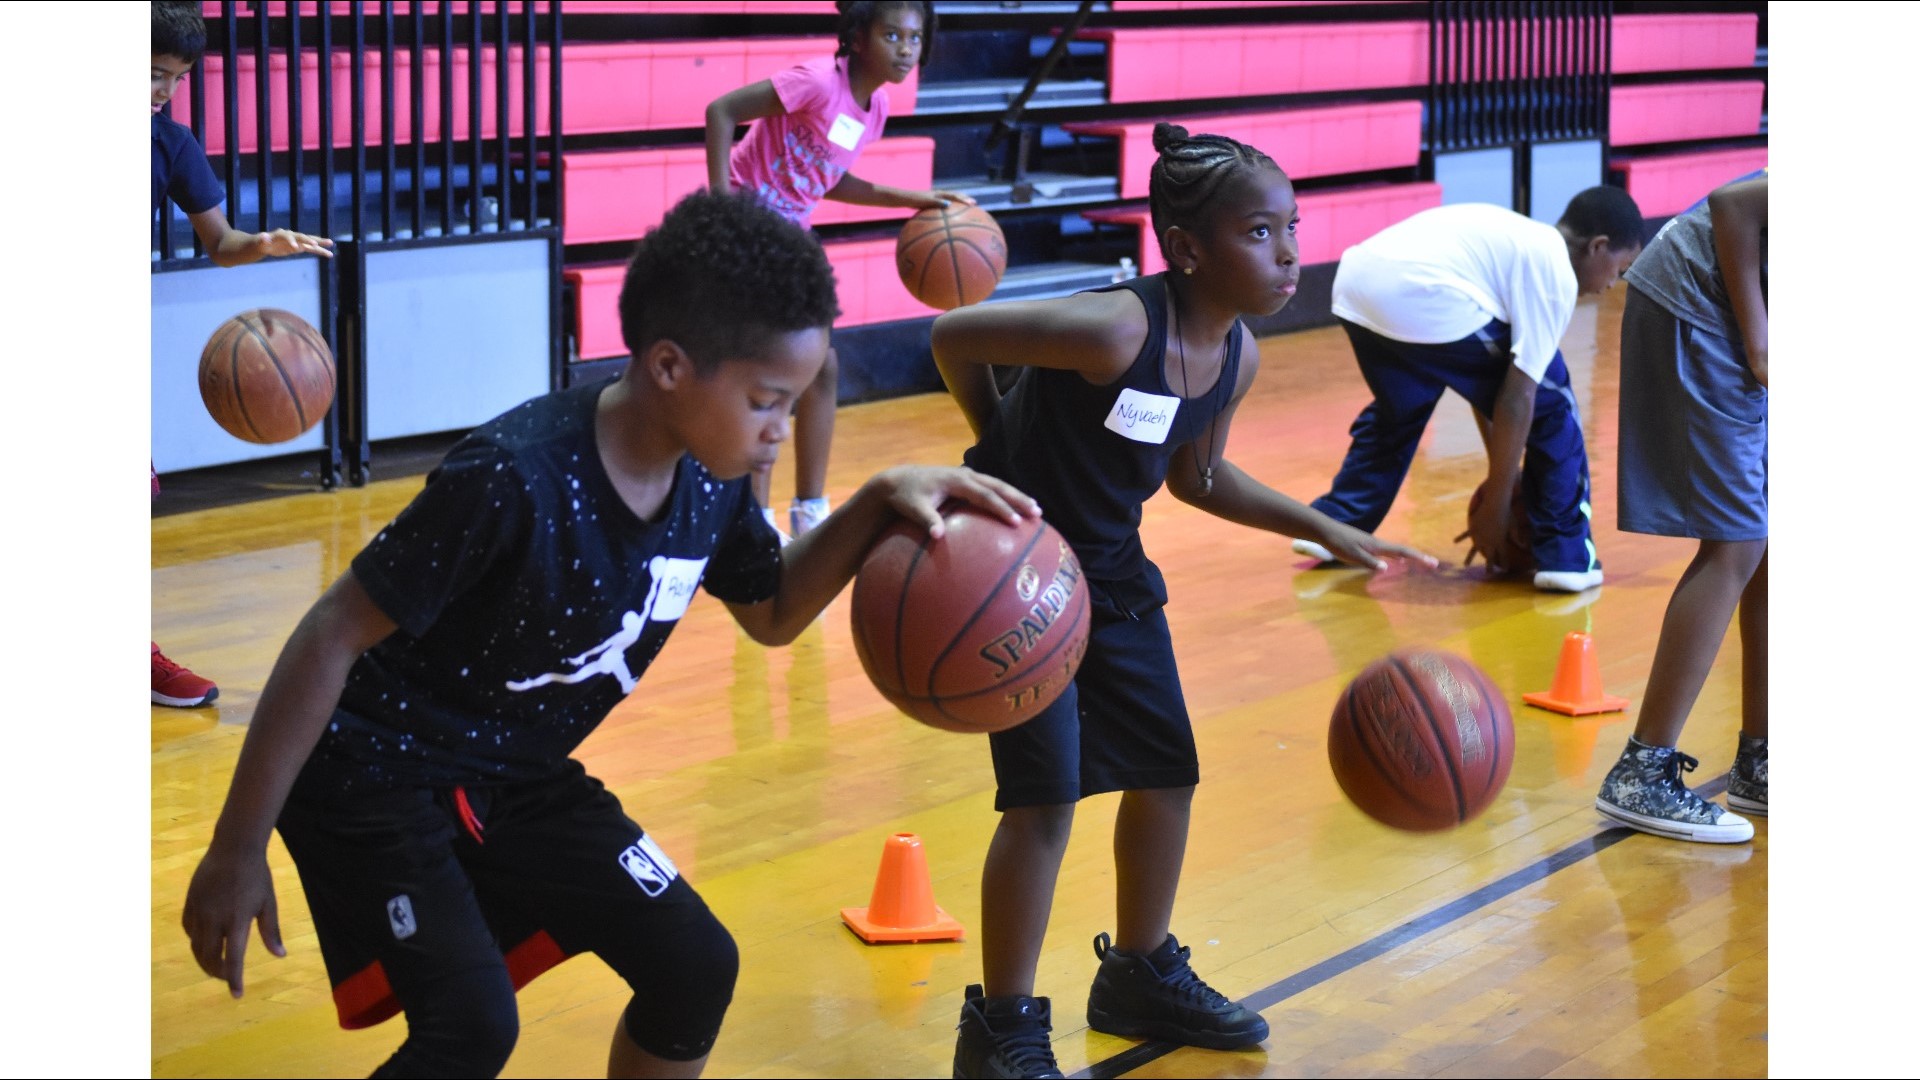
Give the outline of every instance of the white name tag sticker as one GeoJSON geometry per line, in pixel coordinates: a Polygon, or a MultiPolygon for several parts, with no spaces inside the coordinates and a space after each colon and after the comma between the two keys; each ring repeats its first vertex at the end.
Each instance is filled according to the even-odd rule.
{"type": "Polygon", "coordinates": [[[828,133],[828,140],[835,145],[850,151],[856,150],[867,125],[843,113],[837,115],[828,133]]]}
{"type": "Polygon", "coordinates": [[[707,560],[657,557],[650,561],[649,569],[653,573],[657,587],[648,616],[653,622],[675,622],[685,613],[700,582],[707,560]]]}
{"type": "Polygon", "coordinates": [[[1180,398],[1147,394],[1130,388],[1122,390],[1103,426],[1131,440],[1152,444],[1163,444],[1169,435],[1174,417],[1180,404],[1180,398]]]}

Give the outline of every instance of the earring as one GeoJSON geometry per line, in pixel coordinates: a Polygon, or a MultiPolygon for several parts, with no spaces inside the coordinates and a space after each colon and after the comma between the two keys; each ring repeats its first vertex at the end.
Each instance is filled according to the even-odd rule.
{"type": "Polygon", "coordinates": [[[1194,272],[1193,267],[1186,267],[1182,269],[1186,275],[1191,276],[1194,272]]]}

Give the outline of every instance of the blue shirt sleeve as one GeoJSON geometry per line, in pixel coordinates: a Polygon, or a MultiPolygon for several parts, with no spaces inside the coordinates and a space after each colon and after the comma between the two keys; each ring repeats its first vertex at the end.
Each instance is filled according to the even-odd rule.
{"type": "Polygon", "coordinates": [[[226,195],[202,147],[189,129],[164,117],[156,117],[154,127],[153,179],[156,198],[154,209],[158,210],[158,193],[162,192],[190,216],[220,206],[226,195]]]}

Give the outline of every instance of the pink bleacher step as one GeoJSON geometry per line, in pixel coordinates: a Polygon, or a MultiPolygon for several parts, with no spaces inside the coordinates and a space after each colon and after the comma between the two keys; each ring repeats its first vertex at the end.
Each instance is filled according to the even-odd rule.
{"type": "MultiPolygon", "coordinates": [[[[837,45],[831,37],[592,43],[567,44],[562,74],[564,128],[570,135],[704,127],[706,107],[714,98],[808,60],[830,55],[837,45]]],[[[207,87],[208,153],[225,151],[223,56],[209,53],[194,81],[207,87]]],[[[333,146],[352,145],[351,56],[337,48],[330,59],[334,100],[333,146]]],[[[238,57],[239,150],[250,153],[259,149],[255,108],[257,58],[251,52],[238,57]]],[[[370,146],[381,142],[382,59],[377,50],[364,53],[365,139],[370,146]]],[[[318,50],[306,49],[302,57],[303,144],[319,148],[318,50]]],[[[411,141],[411,50],[394,53],[395,141],[411,141]]],[[[281,151],[291,147],[285,96],[287,52],[270,53],[270,79],[273,89],[273,147],[281,151]]],[[[424,50],[424,138],[440,139],[439,49],[424,50]]],[[[486,46],[481,53],[482,135],[497,136],[495,49],[486,46]]],[[[468,125],[468,48],[454,50],[454,136],[465,139],[468,125]]],[[[522,47],[510,50],[510,133],[524,136],[522,47]]],[[[917,97],[918,69],[903,84],[887,87],[891,116],[911,115],[917,97]]],[[[190,116],[193,83],[182,83],[171,114],[184,124],[190,116]]],[[[548,49],[536,51],[537,98],[547,101],[548,49]]],[[[542,114],[537,133],[549,133],[542,114]]]]}
{"type": "MultiPolygon", "coordinates": [[[[753,14],[802,14],[835,16],[836,8],[832,0],[567,0],[563,11],[568,15],[634,14],[645,15],[753,14]]],[[[329,5],[332,15],[351,16],[354,6],[353,0],[333,0],[329,5]]],[[[203,0],[202,13],[208,19],[222,16],[223,6],[219,0],[203,0]]],[[[362,0],[361,7],[370,22],[380,15],[379,0],[362,0]]],[[[288,8],[287,0],[272,0],[267,6],[268,13],[274,17],[285,16],[288,8]]],[[[320,5],[314,0],[305,0],[297,5],[302,16],[316,15],[320,5]]],[[[393,4],[395,16],[410,16],[412,4],[405,0],[393,4]]],[[[428,17],[438,17],[443,8],[443,3],[429,2],[425,6],[428,17]]],[[[510,0],[509,12],[519,15],[526,10],[523,0],[510,0]]],[[[543,14],[552,8],[549,0],[536,0],[535,10],[543,14]]],[[[491,18],[498,8],[494,0],[487,0],[483,11],[491,18]]],[[[468,6],[465,0],[459,0],[454,7],[455,15],[465,15],[468,6]]],[[[252,15],[258,4],[244,4],[240,13],[242,18],[252,15]]]]}
{"type": "MultiPolygon", "coordinates": [[[[706,107],[714,98],[801,63],[833,54],[837,45],[830,36],[712,40],[568,44],[564,55],[563,92],[566,131],[569,135],[704,127],[706,107]]],[[[887,87],[890,116],[911,115],[917,95],[918,68],[903,84],[887,87]]]]}
{"type": "Polygon", "coordinates": [[[1750,13],[1676,13],[1615,15],[1612,24],[1612,70],[1615,74],[1751,67],[1755,63],[1758,35],[1758,14],[1750,13]]]}
{"type": "Polygon", "coordinates": [[[629,355],[619,330],[618,299],[626,268],[626,263],[614,263],[565,267],[564,275],[575,291],[575,329],[579,360],[597,360],[629,355]]]}
{"type": "Polygon", "coordinates": [[[1116,103],[1415,86],[1424,86],[1428,80],[1429,30],[1424,20],[1374,23],[1300,23],[1168,28],[1097,28],[1084,31],[1081,37],[1108,41],[1109,101],[1116,103]]]}
{"type": "MultiPolygon", "coordinates": [[[[563,155],[563,176],[567,196],[564,238],[570,244],[636,239],[655,226],[683,196],[708,185],[708,171],[704,145],[627,150],[570,152],[563,155]]],[[[932,188],[933,139],[919,136],[882,138],[863,151],[854,174],[870,182],[914,189],[932,188]]],[[[830,200],[820,203],[813,217],[814,225],[904,219],[913,212],[903,208],[858,206],[830,200]]]]}
{"type": "MultiPolygon", "coordinates": [[[[871,239],[827,242],[823,246],[834,271],[842,316],[833,324],[838,328],[938,315],[939,311],[915,300],[899,280],[895,259],[895,238],[890,236],[871,239]]],[[[564,276],[574,287],[578,360],[605,359],[628,355],[619,330],[618,298],[626,267],[624,262],[566,267],[564,276]]]]}
{"type": "MultiPolygon", "coordinates": [[[[1336,262],[1347,248],[1410,216],[1441,204],[1441,188],[1437,183],[1420,182],[1304,192],[1297,196],[1301,218],[1298,234],[1302,266],[1336,262]]],[[[1161,272],[1167,265],[1152,230],[1149,210],[1144,204],[1085,211],[1082,216],[1097,222],[1137,226],[1139,233],[1138,265],[1142,274],[1161,272]]]]}
{"type": "Polygon", "coordinates": [[[1626,189],[1647,217],[1669,216],[1685,210],[1723,184],[1764,167],[1768,164],[1768,148],[1754,147],[1675,154],[1666,154],[1612,161],[1611,167],[1624,173],[1626,189]]]}
{"type": "Polygon", "coordinates": [[[1708,138],[1758,135],[1767,84],[1758,80],[1681,82],[1612,87],[1610,98],[1610,144],[1620,146],[1708,138]]]}
{"type": "Polygon", "coordinates": [[[873,239],[826,242],[823,247],[834,270],[842,314],[834,325],[838,328],[938,315],[941,311],[921,303],[910,294],[899,278],[896,260],[896,237],[888,236],[873,239]]]}
{"type": "MultiPolygon", "coordinates": [[[[1266,151],[1291,176],[1302,179],[1416,165],[1419,161],[1422,105],[1416,101],[1400,101],[1207,116],[1176,121],[1194,134],[1221,134],[1266,151]]],[[[1070,122],[1063,127],[1076,133],[1119,138],[1119,195],[1123,198],[1143,198],[1147,196],[1151,169],[1158,156],[1152,145],[1153,120],[1070,122]]]]}

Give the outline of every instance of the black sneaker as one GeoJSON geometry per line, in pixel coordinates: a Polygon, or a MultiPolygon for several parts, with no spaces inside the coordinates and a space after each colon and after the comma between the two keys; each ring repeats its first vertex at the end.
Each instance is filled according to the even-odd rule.
{"type": "Polygon", "coordinates": [[[1170,935],[1155,952],[1143,955],[1112,947],[1110,937],[1103,932],[1095,937],[1094,948],[1102,963],[1092,985],[1088,1005],[1088,1025],[1096,1031],[1131,1038],[1150,1038],[1213,1049],[1234,1049],[1259,1043],[1269,1036],[1269,1026],[1259,1014],[1226,998],[1199,978],[1189,966],[1190,951],[1170,935]]]}
{"type": "Polygon", "coordinates": [[[986,998],[980,984],[971,984],[965,990],[953,1067],[954,1080],[998,1080],[1002,1078],[1063,1078],[1050,1046],[1050,999],[1019,996],[986,998]]]}
{"type": "Polygon", "coordinates": [[[1765,737],[1753,738],[1740,733],[1736,758],[1728,779],[1727,802],[1731,808],[1762,817],[1767,816],[1767,741],[1765,737]]]}

